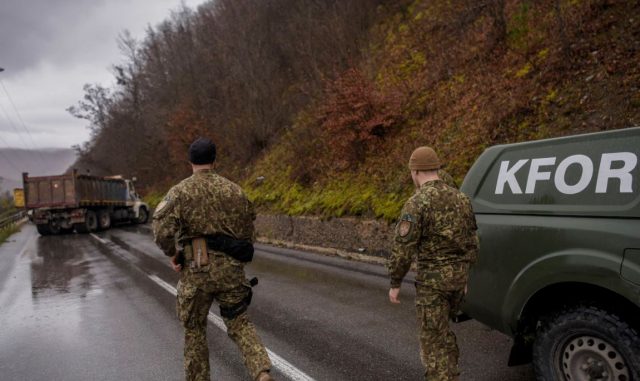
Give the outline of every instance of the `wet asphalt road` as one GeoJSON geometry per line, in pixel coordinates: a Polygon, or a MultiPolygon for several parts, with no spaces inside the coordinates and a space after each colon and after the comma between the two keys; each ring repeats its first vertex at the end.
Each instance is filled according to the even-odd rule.
{"type": "MultiPolygon", "coordinates": [[[[148,226],[122,227],[91,235],[40,237],[32,225],[27,225],[0,247],[0,380],[178,380],[182,378],[182,329],[174,315],[175,297],[162,284],[176,285],[178,277],[168,268],[167,259],[153,244],[148,226]]],[[[423,370],[419,360],[412,286],[405,282],[401,296],[403,303],[397,307],[387,302],[388,282],[382,267],[258,244],[255,261],[247,267],[247,276],[258,276],[260,280],[249,313],[267,347],[312,380],[421,380],[423,370]]],[[[461,351],[462,380],[528,381],[534,379],[530,366],[506,367],[510,344],[509,338],[474,321],[454,325],[461,351]]],[[[217,326],[210,322],[208,331],[213,380],[249,380],[236,347],[217,326]]],[[[277,380],[292,379],[276,368],[273,373],[277,380]]],[[[212,312],[218,316],[218,309],[213,307],[212,312]]]]}

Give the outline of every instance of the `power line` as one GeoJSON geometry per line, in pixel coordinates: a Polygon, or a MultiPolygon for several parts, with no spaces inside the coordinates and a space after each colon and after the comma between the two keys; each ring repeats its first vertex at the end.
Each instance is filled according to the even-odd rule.
{"type": "Polygon", "coordinates": [[[20,139],[25,149],[29,149],[29,147],[23,138],[22,135],[6,110],[2,104],[0,102],[0,108],[2,111],[6,119],[14,130],[20,139]]]}
{"type": "MultiPolygon", "coordinates": [[[[5,160],[13,169],[19,173],[21,173],[21,171],[15,163],[11,160],[9,156],[7,156],[5,152],[1,149],[0,150],[0,156],[2,156],[5,160]]],[[[1,135],[0,136],[0,141],[2,141],[8,148],[8,144],[7,143],[1,135]]]]}
{"type": "Polygon", "coordinates": [[[34,148],[35,148],[35,144],[32,137],[30,132],[26,126],[21,116],[12,99],[12,98],[6,88],[3,81],[0,78],[0,85],[1,85],[11,104],[18,118],[22,125],[22,126],[27,133],[29,137],[34,148]]]}
{"type": "MultiPolygon", "coordinates": [[[[14,163],[10,158],[10,157],[6,155],[4,151],[0,149],[0,154],[11,167],[18,172],[20,172],[20,170],[14,163]]],[[[17,133],[17,129],[13,125],[13,123],[6,112],[6,110],[2,106],[0,103],[0,106],[7,117],[7,118],[12,125],[16,131],[17,133]]],[[[8,148],[8,144],[0,134],[0,139],[8,148]]],[[[18,132],[18,135],[25,145],[26,149],[26,145],[20,134],[18,132]]],[[[4,72],[4,69],[0,67],[0,72],[4,72]]]]}
{"type": "Polygon", "coordinates": [[[46,163],[45,159],[40,151],[36,149],[35,143],[31,134],[29,130],[23,120],[17,108],[5,86],[3,81],[0,78],[0,85],[1,85],[9,100],[22,126],[27,133],[34,149],[35,150],[37,151],[39,156],[43,163],[46,163]]]}

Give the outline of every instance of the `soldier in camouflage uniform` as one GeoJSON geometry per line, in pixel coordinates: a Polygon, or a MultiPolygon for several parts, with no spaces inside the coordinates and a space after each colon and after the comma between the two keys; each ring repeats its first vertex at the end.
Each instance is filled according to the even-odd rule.
{"type": "Polygon", "coordinates": [[[273,380],[269,374],[271,363],[253,324],[249,320],[246,311],[251,299],[251,287],[245,276],[244,263],[220,251],[208,249],[208,264],[200,266],[194,257],[195,239],[222,234],[238,240],[244,240],[251,246],[254,234],[253,222],[255,215],[252,205],[239,186],[214,172],[215,146],[209,139],[198,138],[189,148],[189,159],[193,168],[193,175],[171,188],[163,200],[156,209],[153,221],[153,230],[156,242],[166,255],[171,257],[172,268],[182,274],[177,287],[177,314],[185,329],[184,364],[187,380],[210,380],[209,354],[206,336],[207,316],[213,301],[217,301],[229,336],[238,346],[252,379],[262,381],[273,380]]]}
{"type": "Polygon", "coordinates": [[[437,172],[439,179],[449,186],[453,188],[458,189],[458,186],[454,179],[448,172],[443,169],[439,169],[437,172]]]}
{"type": "Polygon", "coordinates": [[[469,199],[455,188],[448,185],[438,177],[439,160],[435,152],[429,147],[420,147],[412,154],[409,164],[413,180],[417,188],[416,192],[405,204],[396,228],[394,248],[388,262],[388,267],[391,283],[389,298],[392,303],[399,303],[398,297],[402,280],[408,271],[415,256],[417,264],[416,287],[416,303],[422,364],[426,367],[425,380],[434,381],[457,380],[459,373],[457,365],[459,353],[454,333],[450,329],[448,321],[457,313],[465,293],[469,267],[476,260],[478,249],[477,227],[469,199]]]}

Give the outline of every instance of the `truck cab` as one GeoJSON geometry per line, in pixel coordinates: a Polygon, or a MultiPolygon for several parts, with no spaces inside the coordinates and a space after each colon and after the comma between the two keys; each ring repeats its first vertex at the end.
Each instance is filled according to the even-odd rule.
{"type": "Polygon", "coordinates": [[[491,147],[480,156],[467,175],[461,189],[471,198],[478,225],[481,243],[478,263],[472,268],[464,311],[479,321],[515,338],[509,364],[516,365],[532,361],[538,380],[640,380],[640,195],[640,127],[621,130],[491,147]]]}
{"type": "Polygon", "coordinates": [[[146,222],[149,218],[149,205],[143,201],[141,196],[136,191],[134,184],[137,180],[134,176],[131,180],[124,180],[127,187],[127,204],[131,209],[135,217],[135,221],[142,224],[146,222]]]}
{"type": "Polygon", "coordinates": [[[128,207],[132,210],[137,223],[145,223],[148,219],[148,214],[149,206],[145,203],[140,195],[136,192],[134,184],[137,180],[135,176],[130,180],[125,180],[127,192],[126,198],[128,207]]]}

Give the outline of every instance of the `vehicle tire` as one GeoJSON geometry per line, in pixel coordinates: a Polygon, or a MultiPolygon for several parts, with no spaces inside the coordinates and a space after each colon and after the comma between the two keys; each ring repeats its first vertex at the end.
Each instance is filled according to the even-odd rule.
{"type": "Polygon", "coordinates": [[[544,321],[538,331],[533,346],[533,365],[537,380],[544,381],[566,380],[571,381],[601,380],[624,381],[640,381],[640,357],[640,337],[635,330],[613,313],[595,307],[577,306],[563,311],[544,321]]]}
{"type": "Polygon", "coordinates": [[[85,215],[85,223],[80,223],[74,224],[74,229],[79,233],[86,234],[97,230],[98,226],[98,221],[95,211],[88,210],[85,215]]]}
{"type": "Polygon", "coordinates": [[[98,221],[98,229],[102,230],[106,230],[110,228],[111,224],[111,216],[108,210],[104,209],[98,211],[97,217],[98,221]]]}
{"type": "Polygon", "coordinates": [[[61,233],[62,229],[58,221],[54,220],[50,220],[48,224],[48,229],[51,235],[57,235],[61,233]]]}
{"type": "Polygon", "coordinates": [[[36,228],[39,234],[43,236],[51,235],[52,234],[49,229],[49,224],[36,224],[36,228]]]}
{"type": "Polygon", "coordinates": [[[145,224],[148,220],[148,212],[145,207],[141,207],[139,210],[138,217],[135,222],[138,224],[145,224]]]}

